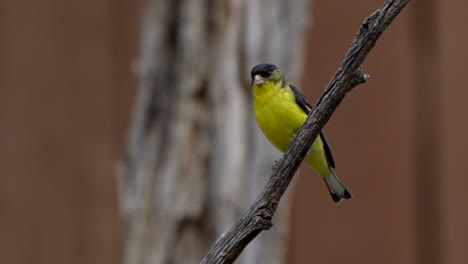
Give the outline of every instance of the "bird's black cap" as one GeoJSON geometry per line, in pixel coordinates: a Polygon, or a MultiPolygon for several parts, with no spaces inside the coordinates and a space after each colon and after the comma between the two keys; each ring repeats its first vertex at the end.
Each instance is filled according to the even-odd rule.
{"type": "Polygon", "coordinates": [[[273,72],[273,71],[277,69],[277,68],[275,65],[271,64],[259,64],[255,66],[254,66],[251,71],[251,75],[252,79],[253,79],[255,75],[259,74],[261,76],[266,78],[270,76],[273,72]]]}

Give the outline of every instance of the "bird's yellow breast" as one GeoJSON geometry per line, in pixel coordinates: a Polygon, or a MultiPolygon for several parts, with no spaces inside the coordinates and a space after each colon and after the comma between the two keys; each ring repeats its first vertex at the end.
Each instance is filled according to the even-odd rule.
{"type": "Polygon", "coordinates": [[[261,86],[257,86],[253,87],[255,115],[259,126],[271,143],[282,152],[286,150],[289,144],[291,138],[300,128],[306,119],[307,115],[296,102],[294,95],[288,87],[283,88],[273,83],[269,83],[261,86]]]}
{"type": "MultiPolygon", "coordinates": [[[[300,129],[307,117],[306,113],[302,109],[296,102],[293,92],[287,87],[282,87],[273,81],[262,85],[253,87],[254,100],[254,110],[258,125],[272,144],[282,152],[286,151],[292,137],[300,129]]],[[[330,171],[324,149],[324,144],[320,137],[317,137],[304,160],[320,173],[323,177],[328,177],[330,171]]]]}

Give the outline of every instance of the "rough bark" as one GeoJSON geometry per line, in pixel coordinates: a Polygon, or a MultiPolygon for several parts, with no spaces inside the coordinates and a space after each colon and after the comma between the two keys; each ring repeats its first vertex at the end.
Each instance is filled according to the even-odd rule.
{"type": "MultiPolygon", "coordinates": [[[[142,54],[136,68],[139,84],[130,130],[126,156],[120,171],[121,208],[125,226],[124,241],[124,263],[130,264],[147,263],[199,263],[216,237],[234,223],[255,197],[265,182],[277,153],[266,141],[253,121],[253,112],[251,108],[249,70],[255,63],[270,62],[277,64],[294,80],[298,79],[301,62],[301,54],[307,9],[306,0],[295,0],[286,2],[281,0],[227,1],[197,0],[150,0],[143,25],[142,54]]],[[[285,225],[266,235],[244,255],[241,262],[250,263],[282,263],[284,259],[285,225]],[[275,252],[267,257],[263,252],[275,252]]],[[[288,214],[285,206],[277,220],[284,223],[288,214]]]]}
{"type": "Polygon", "coordinates": [[[269,229],[272,225],[272,218],[278,206],[280,200],[287,188],[300,164],[307,153],[312,143],[337,107],[351,89],[360,84],[365,82],[369,76],[363,73],[361,66],[364,60],[383,32],[410,0],[387,0],[383,5],[368,17],[364,21],[337,71],[327,86],[312,112],[303,126],[292,140],[290,145],[280,161],[275,166],[271,176],[267,184],[256,200],[246,212],[227,232],[222,234],[204,258],[203,263],[233,263],[242,251],[261,231],[269,229]]]}

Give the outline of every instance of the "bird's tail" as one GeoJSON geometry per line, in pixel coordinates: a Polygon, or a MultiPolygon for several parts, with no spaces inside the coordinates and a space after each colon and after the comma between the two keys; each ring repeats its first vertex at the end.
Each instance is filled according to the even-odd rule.
{"type": "Polygon", "coordinates": [[[341,201],[343,199],[348,199],[352,198],[352,195],[340,181],[338,177],[335,174],[332,168],[329,169],[330,172],[328,176],[329,177],[324,177],[324,179],[326,183],[331,195],[334,202],[337,203],[341,201]]]}

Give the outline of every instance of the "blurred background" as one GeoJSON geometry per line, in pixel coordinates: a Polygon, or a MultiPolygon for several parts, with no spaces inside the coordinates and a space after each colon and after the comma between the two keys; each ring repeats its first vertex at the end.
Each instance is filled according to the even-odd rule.
{"type": "MultiPolygon", "coordinates": [[[[339,64],[361,22],[384,1],[262,1],[171,1],[167,0],[23,1],[0,0],[0,263],[17,264],[36,263],[197,263],[217,236],[229,227],[255,197],[267,179],[272,163],[281,156],[270,147],[256,127],[250,106],[249,74],[251,67],[260,62],[273,62],[286,71],[291,82],[298,85],[312,104],[316,101],[339,64]]],[[[464,106],[468,94],[466,69],[468,38],[465,15],[468,5],[466,1],[414,0],[384,33],[363,66],[372,77],[368,82],[354,89],[345,99],[325,128],[337,163],[337,173],[354,195],[354,199],[335,205],[322,181],[310,168],[303,166],[292,185],[271,230],[262,234],[239,259],[240,263],[465,263],[468,258],[468,208],[466,204],[468,124],[464,106]]]]}

